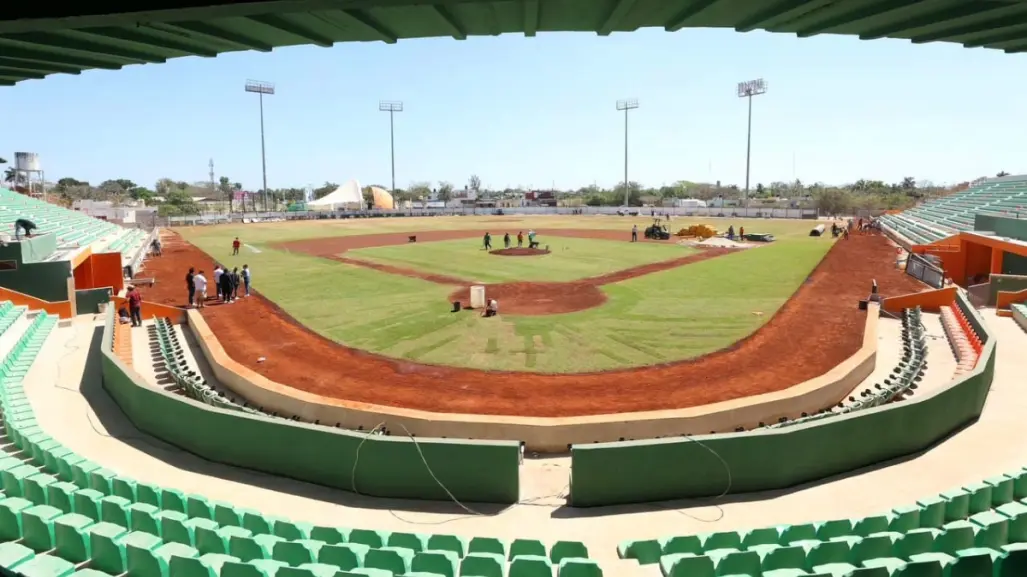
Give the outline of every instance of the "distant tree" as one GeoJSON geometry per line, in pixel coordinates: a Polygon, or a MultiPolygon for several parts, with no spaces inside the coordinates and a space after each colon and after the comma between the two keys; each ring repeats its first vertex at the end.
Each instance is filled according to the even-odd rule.
{"type": "Polygon", "coordinates": [[[410,197],[410,200],[424,200],[430,197],[432,192],[430,183],[426,182],[414,182],[408,187],[407,192],[410,197]]]}
{"type": "Polygon", "coordinates": [[[440,201],[447,202],[452,199],[454,187],[450,182],[440,181],[438,191],[438,198],[440,201]]]}
{"type": "Polygon", "coordinates": [[[313,193],[314,199],[319,199],[327,195],[336,190],[340,186],[336,183],[326,181],[323,185],[314,189],[313,193]]]}
{"type": "Polygon", "coordinates": [[[468,188],[476,192],[480,191],[481,187],[481,180],[476,174],[472,174],[469,179],[468,184],[468,188]]]}

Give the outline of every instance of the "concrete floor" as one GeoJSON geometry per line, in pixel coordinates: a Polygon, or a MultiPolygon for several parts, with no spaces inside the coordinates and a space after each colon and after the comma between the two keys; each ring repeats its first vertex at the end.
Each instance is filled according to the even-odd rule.
{"type": "MultiPolygon", "coordinates": [[[[70,327],[57,327],[46,343],[40,357],[53,361],[34,363],[24,386],[42,427],[67,447],[113,470],[146,482],[156,483],[300,521],[391,530],[510,537],[528,536],[546,541],[569,538],[586,542],[592,556],[620,575],[658,575],[656,566],[644,568],[616,561],[616,544],[625,540],[872,515],[956,487],[1027,465],[1027,445],[1021,441],[1027,434],[1027,385],[1023,380],[1027,358],[1012,351],[1027,350],[1027,334],[1011,320],[985,310],[986,321],[1000,343],[994,384],[981,420],[923,455],[854,475],[791,490],[722,499],[715,503],[685,502],[579,510],[563,507],[558,496],[563,489],[553,480],[565,476],[561,460],[529,461],[525,468],[525,493],[535,496],[501,511],[487,505],[436,503],[375,499],[207,462],[137,431],[101,388],[98,348],[102,327],[96,320],[79,319],[70,327]],[[533,477],[531,469],[547,471],[548,476],[533,477]]],[[[931,372],[939,367],[932,347],[931,372]]]]}

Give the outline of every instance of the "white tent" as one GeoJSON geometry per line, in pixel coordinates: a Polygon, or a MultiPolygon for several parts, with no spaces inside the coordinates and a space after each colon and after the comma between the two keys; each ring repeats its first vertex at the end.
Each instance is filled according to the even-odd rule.
{"type": "Polygon", "coordinates": [[[361,187],[358,181],[354,180],[350,180],[327,195],[319,199],[313,200],[307,203],[308,208],[317,209],[360,208],[363,204],[363,196],[361,187]]]}

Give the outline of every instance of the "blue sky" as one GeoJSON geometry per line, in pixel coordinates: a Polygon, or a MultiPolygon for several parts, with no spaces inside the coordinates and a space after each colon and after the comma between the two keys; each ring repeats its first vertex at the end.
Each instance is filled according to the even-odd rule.
{"type": "Polygon", "coordinates": [[[261,186],[258,98],[242,91],[246,78],[276,82],[277,94],[265,100],[269,188],[301,186],[355,178],[365,184],[390,182],[388,114],[377,112],[379,99],[404,100],[406,110],[396,116],[396,181],[401,188],[414,181],[449,181],[461,187],[473,173],[486,185],[573,188],[594,183],[607,187],[623,179],[623,114],[614,110],[617,99],[635,97],[641,104],[630,116],[630,178],[654,187],[680,179],[744,183],[746,104],[735,95],[737,81],[765,77],[770,91],[754,100],[752,183],[793,179],[842,183],[866,177],[894,181],[908,175],[942,184],[1022,169],[1026,78],[1018,74],[1025,56],[940,44],[920,45],[888,40],[866,42],[831,35],[799,40],[793,36],[711,30],[645,31],[601,37],[585,33],[424,40],[281,49],[268,54],[249,52],[49,78],[0,89],[0,109],[8,112],[0,139],[0,155],[10,160],[15,150],[39,152],[49,181],[66,175],[93,182],[122,177],[150,186],[160,177],[206,181],[210,157],[216,172],[255,190],[261,186]]]}

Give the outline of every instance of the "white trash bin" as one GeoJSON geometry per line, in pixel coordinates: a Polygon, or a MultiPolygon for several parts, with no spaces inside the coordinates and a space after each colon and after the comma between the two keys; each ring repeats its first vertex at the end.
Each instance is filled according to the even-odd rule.
{"type": "Polygon", "coordinates": [[[474,285],[470,287],[470,306],[474,309],[482,309],[486,306],[485,287],[480,285],[474,285]]]}

